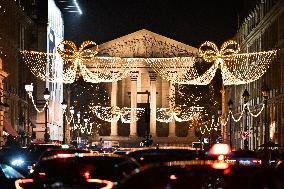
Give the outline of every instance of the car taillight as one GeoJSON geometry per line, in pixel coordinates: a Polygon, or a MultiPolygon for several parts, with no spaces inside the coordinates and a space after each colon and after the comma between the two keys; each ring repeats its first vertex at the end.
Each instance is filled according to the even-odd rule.
{"type": "Polygon", "coordinates": [[[15,181],[15,185],[16,189],[24,189],[24,185],[28,183],[32,183],[35,181],[32,179],[19,179],[15,181]]]}
{"type": "Polygon", "coordinates": [[[113,189],[114,187],[114,183],[110,181],[98,179],[87,179],[87,182],[94,183],[106,184],[107,185],[101,188],[102,189],[113,189]]]}
{"type": "Polygon", "coordinates": [[[85,172],[84,175],[84,176],[86,179],[90,179],[90,173],[89,172],[85,172]]]}
{"type": "Polygon", "coordinates": [[[262,164],[262,161],[260,160],[253,160],[253,162],[252,160],[253,164],[257,164],[258,165],[262,164]]]}

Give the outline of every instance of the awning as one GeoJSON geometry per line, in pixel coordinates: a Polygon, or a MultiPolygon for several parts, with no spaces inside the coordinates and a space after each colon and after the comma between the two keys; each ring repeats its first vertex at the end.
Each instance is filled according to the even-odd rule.
{"type": "Polygon", "coordinates": [[[12,126],[10,122],[7,118],[4,117],[4,130],[9,134],[15,137],[20,136],[18,134],[12,126]]]}

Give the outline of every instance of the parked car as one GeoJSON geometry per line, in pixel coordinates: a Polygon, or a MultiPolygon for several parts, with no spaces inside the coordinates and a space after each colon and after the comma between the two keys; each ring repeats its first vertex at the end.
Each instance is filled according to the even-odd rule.
{"type": "Polygon", "coordinates": [[[30,179],[28,183],[20,183],[24,189],[33,188],[43,188],[43,186],[50,189],[55,188],[66,188],[70,189],[77,188],[94,188],[93,184],[96,184],[93,179],[98,179],[106,181],[113,187],[117,184],[124,178],[128,176],[133,171],[138,168],[139,168],[139,164],[133,159],[125,156],[121,156],[108,154],[99,154],[81,153],[71,154],[65,153],[67,154],[57,154],[55,158],[54,156],[44,158],[39,162],[35,166],[33,171],[27,179],[30,179]]]}
{"type": "Polygon", "coordinates": [[[0,188],[3,189],[14,189],[15,187],[15,180],[22,178],[24,178],[25,177],[12,167],[2,162],[2,164],[0,161],[0,188]]]}
{"type": "Polygon", "coordinates": [[[181,189],[185,188],[198,189],[210,189],[214,188],[231,189],[261,189],[265,188],[270,189],[274,188],[275,178],[275,173],[273,169],[267,168],[263,168],[261,169],[257,166],[232,165],[222,161],[210,160],[193,160],[191,161],[171,162],[148,165],[143,167],[121,182],[117,189],[159,189],[181,189]]]}
{"type": "Polygon", "coordinates": [[[38,162],[42,161],[42,159],[49,157],[55,156],[59,154],[71,154],[88,153],[98,153],[96,152],[92,152],[91,150],[83,149],[70,148],[72,149],[67,148],[69,149],[54,149],[48,150],[42,153],[38,160],[36,161],[38,162]]]}
{"type": "Polygon", "coordinates": [[[28,174],[29,172],[29,171],[32,167],[38,160],[41,155],[46,151],[56,149],[62,149],[61,145],[59,144],[32,144],[27,148],[25,156],[25,169],[28,174]]]}
{"type": "Polygon", "coordinates": [[[205,153],[206,152],[194,150],[190,148],[172,147],[159,147],[158,149],[156,148],[144,148],[132,151],[126,155],[134,158],[142,165],[159,162],[176,161],[196,160],[199,159],[213,159],[205,153]]]}
{"type": "Polygon", "coordinates": [[[262,165],[263,162],[262,161],[258,156],[258,155],[255,151],[245,150],[240,150],[236,151],[232,151],[228,156],[227,162],[234,162],[238,164],[245,165],[262,165]]]}

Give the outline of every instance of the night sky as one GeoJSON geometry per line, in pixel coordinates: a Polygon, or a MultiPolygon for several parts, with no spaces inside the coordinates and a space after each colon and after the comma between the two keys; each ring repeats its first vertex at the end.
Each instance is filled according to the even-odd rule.
{"type": "Polygon", "coordinates": [[[199,47],[205,40],[210,40],[220,45],[227,40],[233,38],[237,30],[238,20],[239,13],[246,8],[246,5],[249,0],[202,0],[177,0],[173,1],[167,0],[77,0],[83,12],[81,15],[74,13],[65,14],[65,38],[74,41],[78,44],[86,40],[92,40],[99,44],[103,43],[122,36],[142,29],[146,29],[192,46],[199,47]]]}

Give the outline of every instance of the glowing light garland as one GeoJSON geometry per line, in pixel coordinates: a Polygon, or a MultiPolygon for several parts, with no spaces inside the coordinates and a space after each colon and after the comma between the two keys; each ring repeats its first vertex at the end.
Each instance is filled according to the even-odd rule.
{"type": "Polygon", "coordinates": [[[249,114],[253,117],[258,117],[264,109],[265,105],[263,103],[262,106],[259,112],[255,114],[251,113],[253,112],[251,111],[248,103],[247,103],[245,104],[244,105],[244,106],[241,112],[240,111],[240,116],[237,118],[235,118],[232,112],[233,111],[230,111],[228,112],[232,114],[232,118],[235,122],[239,122],[241,119],[245,111],[246,106],[248,109],[249,114]]]}
{"type": "Polygon", "coordinates": [[[162,78],[170,81],[176,83],[184,84],[188,84],[188,80],[192,80],[198,76],[198,74],[196,70],[193,66],[195,65],[195,57],[177,57],[173,58],[148,58],[144,59],[146,63],[148,63],[154,71],[158,73],[162,78]]]}
{"type": "Polygon", "coordinates": [[[138,121],[144,112],[146,110],[143,108],[128,108],[126,107],[120,108],[116,106],[114,107],[110,107],[94,106],[90,106],[90,108],[96,115],[99,119],[109,122],[118,122],[119,119],[121,119],[121,122],[124,123],[130,123],[138,121]],[[131,115],[132,111],[134,116],[132,118],[131,115]]]}
{"type": "Polygon", "coordinates": [[[139,63],[145,62],[163,78],[175,83],[198,85],[208,85],[214,77],[218,68],[220,68],[224,85],[230,85],[245,84],[259,79],[267,70],[276,54],[276,50],[264,52],[248,53],[239,54],[240,48],[237,42],[231,40],[224,43],[219,51],[214,43],[207,41],[200,46],[199,53],[206,62],[213,62],[212,66],[202,74],[199,74],[196,69],[196,57],[153,58],[130,58],[108,57],[97,57],[98,47],[95,42],[89,41],[84,41],[78,49],[72,41],[64,41],[57,47],[57,53],[53,54],[31,51],[22,51],[25,62],[35,76],[42,80],[47,80],[51,82],[58,82],[71,83],[75,81],[78,74],[82,76],[85,81],[94,83],[105,82],[111,82],[120,80],[129,76],[135,69],[139,63]],[[59,59],[58,53],[64,62],[63,69],[63,75],[61,79],[54,76],[54,71],[59,67],[55,63],[55,58],[59,59]]]}
{"type": "MultiPolygon", "coordinates": [[[[27,94],[28,92],[28,96],[31,100],[34,107],[38,113],[40,113],[44,111],[46,110],[44,109],[48,106],[48,102],[47,100],[42,109],[38,109],[34,101],[33,94],[32,96],[32,91],[28,91],[27,94]]],[[[31,85],[32,87],[32,84],[31,85]]]]}
{"type": "Polygon", "coordinates": [[[275,56],[277,51],[275,50],[264,52],[250,53],[236,54],[241,50],[237,42],[231,40],[226,42],[222,45],[220,51],[214,43],[207,41],[200,46],[199,51],[200,54],[206,62],[214,62],[211,68],[213,75],[213,69],[216,73],[216,67],[221,69],[222,77],[224,85],[233,85],[244,84],[249,83],[258,79],[266,72],[270,64],[275,56]]]}
{"type": "Polygon", "coordinates": [[[38,109],[34,101],[34,99],[32,95],[29,95],[29,97],[31,100],[34,107],[38,113],[40,113],[44,111],[46,110],[44,109],[48,106],[48,102],[45,103],[42,109],[38,109]]]}
{"type": "Polygon", "coordinates": [[[199,128],[202,135],[203,133],[203,135],[207,132],[209,133],[210,135],[212,130],[213,130],[217,131],[219,126],[220,120],[219,116],[216,123],[214,117],[212,117],[210,126],[207,126],[205,123],[205,125],[202,129],[202,127],[199,128]]]}
{"type": "Polygon", "coordinates": [[[94,129],[96,127],[97,131],[100,127],[100,124],[95,124],[96,126],[94,128],[93,126],[94,123],[89,123],[89,127],[88,124],[88,122],[83,123],[85,124],[76,123],[75,122],[71,128],[70,126],[71,131],[79,130],[81,134],[82,133],[85,133],[89,135],[93,133],[93,127],[94,129]]]}
{"type": "Polygon", "coordinates": [[[190,120],[198,113],[203,111],[204,107],[200,107],[196,106],[180,108],[182,107],[178,106],[177,107],[171,108],[157,108],[156,120],[160,122],[163,122],[168,123],[173,121],[173,119],[174,119],[179,122],[189,121],[190,120]]]}

